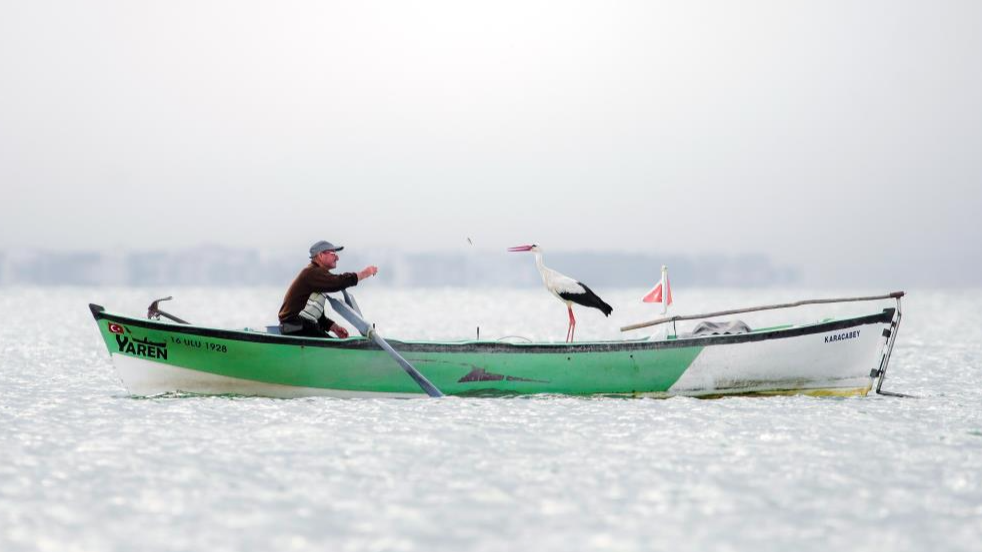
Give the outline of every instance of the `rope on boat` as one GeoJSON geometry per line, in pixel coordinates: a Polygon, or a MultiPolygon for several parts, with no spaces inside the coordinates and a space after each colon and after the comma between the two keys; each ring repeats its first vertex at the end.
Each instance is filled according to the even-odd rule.
{"type": "Polygon", "coordinates": [[[498,338],[496,341],[501,342],[507,342],[504,340],[511,339],[519,339],[526,343],[532,343],[532,340],[524,336],[516,335],[509,335],[498,338]]]}
{"type": "Polygon", "coordinates": [[[814,304],[820,304],[854,302],[870,301],[888,299],[899,299],[905,295],[905,291],[898,291],[885,295],[842,298],[804,300],[791,303],[761,306],[741,309],[737,309],[693,315],[679,315],[657,319],[651,321],[638,323],[619,328],[621,332],[649,327],[671,322],[709,318],[727,315],[769,310],[782,309],[814,304]]]}

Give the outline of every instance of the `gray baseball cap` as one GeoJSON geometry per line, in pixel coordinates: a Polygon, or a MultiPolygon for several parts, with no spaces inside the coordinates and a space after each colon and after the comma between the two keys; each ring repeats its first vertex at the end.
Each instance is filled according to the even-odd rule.
{"type": "Polygon", "coordinates": [[[318,254],[325,251],[341,251],[343,248],[343,246],[336,246],[331,243],[327,241],[322,240],[317,242],[310,247],[310,257],[313,258],[318,254]]]}

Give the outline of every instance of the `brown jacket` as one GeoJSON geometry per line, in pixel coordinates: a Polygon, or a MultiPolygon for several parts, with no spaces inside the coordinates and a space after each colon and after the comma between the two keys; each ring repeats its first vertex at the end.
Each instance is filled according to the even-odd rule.
{"type": "Polygon", "coordinates": [[[278,315],[280,322],[296,317],[304,308],[311,294],[315,292],[329,293],[339,291],[358,284],[358,278],[356,273],[332,274],[328,268],[317,265],[313,262],[301,271],[289,287],[278,315]]]}

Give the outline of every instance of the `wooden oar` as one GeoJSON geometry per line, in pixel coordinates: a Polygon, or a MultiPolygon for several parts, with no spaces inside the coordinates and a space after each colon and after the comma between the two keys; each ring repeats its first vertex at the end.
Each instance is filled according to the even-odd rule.
{"type": "MultiPolygon", "coordinates": [[[[357,313],[359,317],[364,317],[352,293],[351,295],[346,289],[341,291],[345,302],[349,306],[357,313]]],[[[363,336],[367,337],[367,333],[361,332],[363,336]]]]}
{"type": "Polygon", "coordinates": [[[350,307],[346,304],[330,296],[326,296],[333,309],[358,329],[361,334],[371,339],[380,347],[387,352],[430,397],[444,397],[443,393],[438,389],[382,338],[377,333],[372,326],[350,307]]]}
{"type": "Polygon", "coordinates": [[[717,317],[726,315],[794,307],[812,304],[819,304],[849,302],[869,301],[895,298],[899,299],[906,294],[902,290],[887,295],[845,298],[804,300],[792,303],[738,309],[693,315],[680,315],[662,318],[626,326],[619,328],[623,332],[658,325],[669,322],[717,317]]]}

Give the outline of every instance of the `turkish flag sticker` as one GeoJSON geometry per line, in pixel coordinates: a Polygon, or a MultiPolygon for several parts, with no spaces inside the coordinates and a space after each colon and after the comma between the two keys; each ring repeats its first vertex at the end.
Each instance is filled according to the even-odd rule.
{"type": "Polygon", "coordinates": [[[125,328],[119,324],[113,323],[109,323],[108,327],[109,331],[115,334],[122,334],[125,332],[125,328]]]}

